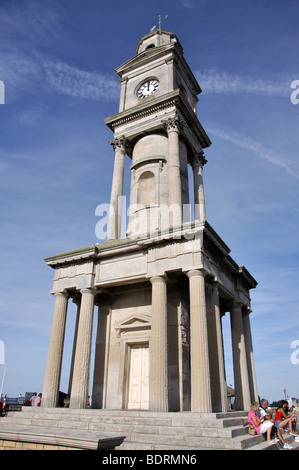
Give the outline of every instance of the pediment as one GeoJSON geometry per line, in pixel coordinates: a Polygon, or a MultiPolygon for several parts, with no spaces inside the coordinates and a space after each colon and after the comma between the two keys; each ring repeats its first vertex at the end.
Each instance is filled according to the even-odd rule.
{"type": "Polygon", "coordinates": [[[115,325],[115,329],[119,331],[119,332],[138,329],[147,329],[151,328],[151,321],[150,323],[151,318],[150,316],[141,314],[132,314],[121,322],[120,322],[115,325]]]}
{"type": "Polygon", "coordinates": [[[158,59],[166,53],[170,51],[172,54],[175,47],[174,43],[166,44],[148,49],[136,55],[128,60],[123,64],[116,68],[116,71],[119,76],[122,77],[124,73],[127,73],[133,69],[137,68],[145,64],[148,64],[148,62],[153,60],[158,59]]]}

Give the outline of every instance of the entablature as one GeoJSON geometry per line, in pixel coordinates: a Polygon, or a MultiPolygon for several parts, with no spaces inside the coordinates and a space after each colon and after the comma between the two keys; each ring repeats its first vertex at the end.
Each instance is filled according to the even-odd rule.
{"type": "Polygon", "coordinates": [[[208,223],[194,224],[187,230],[175,233],[166,235],[162,234],[156,237],[133,240],[129,238],[110,241],[60,254],[46,259],[47,264],[55,269],[54,286],[54,291],[60,291],[70,289],[80,290],[85,287],[109,288],[118,285],[144,282],[156,275],[171,273],[185,273],[192,269],[204,269],[210,278],[217,278],[219,283],[233,298],[237,295],[249,302],[249,290],[256,287],[257,283],[245,267],[237,264],[229,255],[229,249],[208,223]],[[209,251],[202,242],[209,238],[209,251]],[[220,256],[215,256],[216,252],[220,256]]]}

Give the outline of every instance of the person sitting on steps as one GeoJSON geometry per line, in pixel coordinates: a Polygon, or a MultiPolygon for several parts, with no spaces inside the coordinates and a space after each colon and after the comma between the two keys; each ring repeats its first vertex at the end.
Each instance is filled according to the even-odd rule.
{"type": "Polygon", "coordinates": [[[282,400],[279,407],[276,411],[275,418],[275,426],[280,429],[285,428],[288,424],[291,435],[292,434],[296,434],[293,432],[293,422],[292,418],[294,417],[295,411],[294,409],[288,416],[286,411],[288,404],[285,400],[282,400]]]}
{"type": "Polygon", "coordinates": [[[267,433],[267,442],[272,443],[271,437],[271,433],[273,425],[273,424],[274,423],[269,420],[264,420],[264,417],[258,417],[257,414],[259,410],[259,403],[257,402],[253,402],[251,406],[251,410],[248,414],[248,420],[249,426],[254,426],[257,435],[258,434],[262,434],[267,433]]]}
{"type": "Polygon", "coordinates": [[[274,440],[272,437],[272,442],[278,442],[279,439],[280,443],[281,441],[283,448],[286,443],[283,438],[282,435],[281,430],[277,427],[275,426],[275,422],[273,416],[273,410],[269,407],[268,400],[264,398],[260,401],[260,405],[258,413],[258,417],[263,417],[264,419],[272,422],[274,426],[271,430],[271,434],[276,432],[278,440],[274,436],[274,440]]]}

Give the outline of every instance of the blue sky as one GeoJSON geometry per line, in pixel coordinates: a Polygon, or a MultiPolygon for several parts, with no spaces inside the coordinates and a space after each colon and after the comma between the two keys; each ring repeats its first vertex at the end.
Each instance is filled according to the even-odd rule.
{"type": "MultiPolygon", "coordinates": [[[[198,115],[213,144],[205,152],[208,163],[204,168],[207,219],[229,247],[233,258],[248,269],[259,283],[252,295],[251,320],[259,394],[271,400],[283,398],[285,388],[289,396],[299,396],[299,364],[291,363],[291,354],[298,356],[290,344],[299,339],[299,277],[298,273],[299,171],[298,161],[299,135],[299,106],[291,102],[291,82],[299,79],[298,56],[298,25],[299,5],[297,0],[158,0],[42,0],[3,0],[0,5],[0,78],[5,84],[5,104],[0,104],[0,218],[0,340],[5,344],[6,376],[3,391],[11,396],[28,391],[42,391],[54,305],[51,294],[53,270],[44,263],[44,258],[68,250],[96,243],[95,228],[98,218],[94,215],[97,204],[109,203],[114,151],[108,142],[113,136],[102,119],[118,111],[119,84],[114,69],[135,55],[137,43],[157,22],[159,16],[169,15],[162,27],[177,34],[184,49],[185,56],[203,91],[198,101],[198,115]]],[[[69,306],[61,389],[66,391],[75,307],[69,306]]],[[[233,383],[229,342],[229,317],[224,317],[224,328],[228,383],[233,383]]],[[[5,368],[0,364],[0,379],[5,368]]]]}

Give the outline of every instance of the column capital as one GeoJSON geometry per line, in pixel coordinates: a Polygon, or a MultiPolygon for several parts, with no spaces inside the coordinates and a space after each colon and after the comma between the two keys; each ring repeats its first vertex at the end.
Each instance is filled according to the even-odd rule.
{"type": "Polygon", "coordinates": [[[184,122],[182,121],[178,115],[173,116],[175,117],[169,118],[165,121],[163,121],[164,126],[165,130],[169,133],[169,132],[174,131],[179,133],[183,130],[184,126],[184,122]]]}
{"type": "Polygon", "coordinates": [[[82,295],[86,293],[92,294],[95,295],[97,291],[97,289],[93,287],[88,287],[90,288],[82,288],[80,291],[80,292],[82,295]]]}
{"type": "Polygon", "coordinates": [[[207,163],[207,161],[204,155],[203,151],[201,151],[193,155],[193,159],[191,163],[191,165],[194,171],[195,168],[202,167],[207,163]]]}
{"type": "Polygon", "coordinates": [[[61,290],[63,291],[57,291],[52,294],[56,297],[54,298],[61,296],[66,298],[67,300],[70,296],[70,294],[65,290],[61,290]]]}
{"type": "Polygon", "coordinates": [[[150,278],[150,282],[153,284],[157,282],[166,282],[166,275],[156,275],[158,276],[154,276],[150,278]]]}
{"type": "Polygon", "coordinates": [[[186,272],[187,277],[190,278],[194,276],[198,276],[205,277],[207,275],[207,271],[206,271],[202,268],[198,269],[192,269],[186,272]]]}
{"type": "Polygon", "coordinates": [[[209,279],[209,283],[211,287],[216,289],[218,290],[221,285],[218,278],[216,277],[212,277],[214,278],[209,279]]]}
{"type": "Polygon", "coordinates": [[[228,306],[231,310],[234,309],[238,308],[242,309],[243,305],[244,306],[242,302],[239,300],[232,300],[232,301],[228,303],[228,306]]]}
{"type": "Polygon", "coordinates": [[[127,138],[123,135],[118,138],[113,139],[115,140],[110,140],[109,142],[113,147],[115,151],[117,148],[121,150],[125,153],[130,152],[131,147],[130,143],[127,138]]]}

